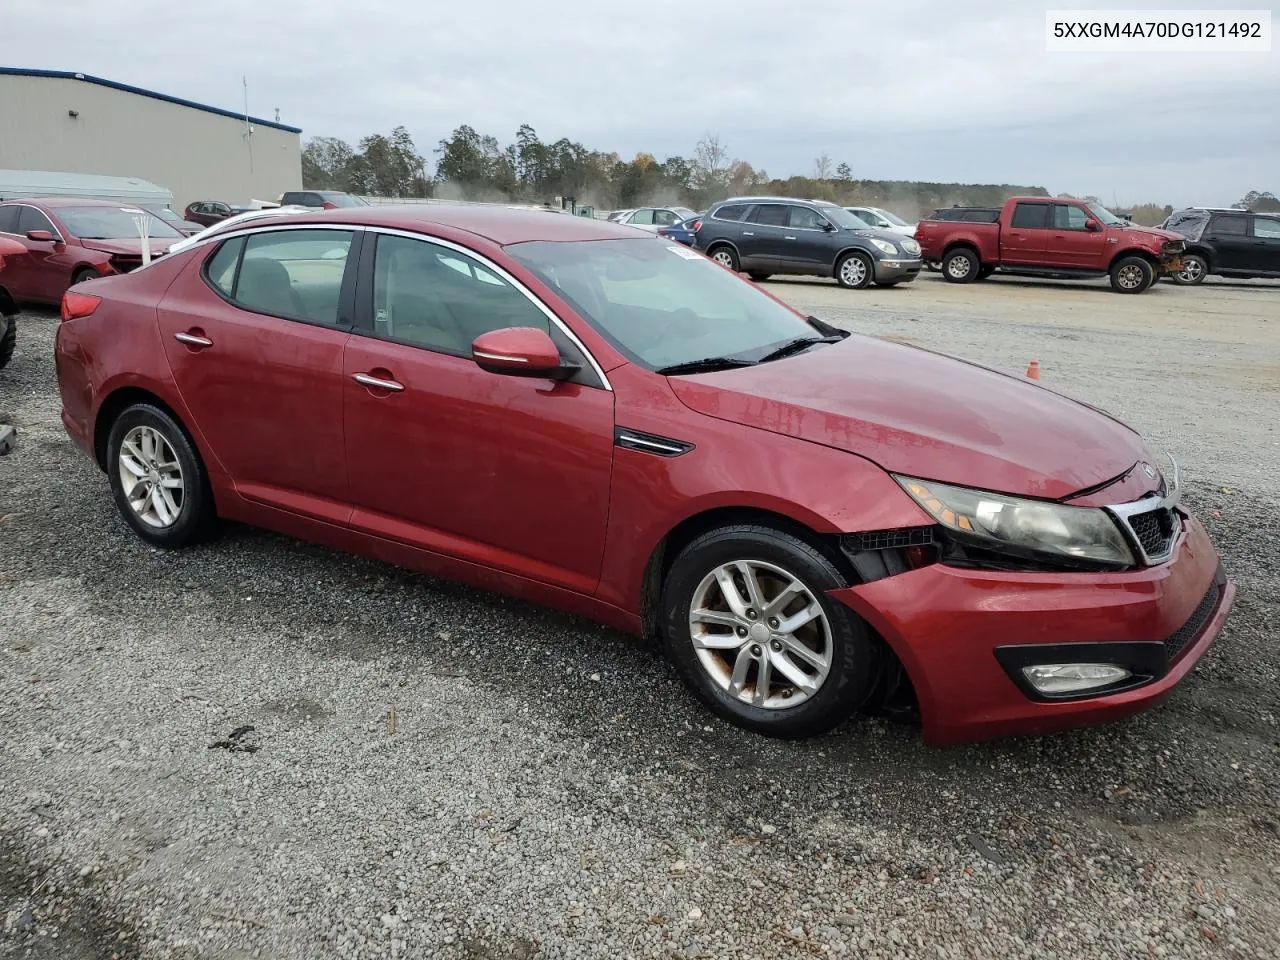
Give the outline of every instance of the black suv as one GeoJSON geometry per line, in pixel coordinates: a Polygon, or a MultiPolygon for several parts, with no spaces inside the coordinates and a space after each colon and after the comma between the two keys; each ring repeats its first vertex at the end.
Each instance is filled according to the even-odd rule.
{"type": "Polygon", "coordinates": [[[368,202],[361,198],[344,192],[332,191],[303,190],[286,192],[281,196],[280,206],[296,206],[313,207],[319,209],[334,209],[361,206],[369,206],[368,202]]]}
{"type": "Polygon", "coordinates": [[[883,287],[914,280],[922,266],[919,245],[911,238],[868,228],[865,223],[833,203],[777,197],[738,197],[713,204],[696,228],[693,245],[730,270],[747,272],[754,281],[763,280],[774,274],[797,274],[834,277],[841,286],[860,289],[874,282],[883,287]]]}
{"type": "Polygon", "coordinates": [[[1183,271],[1172,276],[1180,284],[1198,284],[1209,274],[1237,278],[1280,278],[1280,213],[1266,213],[1235,209],[1187,208],[1174,213],[1162,224],[1163,228],[1182,235],[1186,240],[1183,271]]]}

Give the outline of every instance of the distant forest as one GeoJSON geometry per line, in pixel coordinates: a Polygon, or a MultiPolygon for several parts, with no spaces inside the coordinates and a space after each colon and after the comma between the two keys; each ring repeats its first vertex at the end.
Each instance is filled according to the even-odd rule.
{"type": "MultiPolygon", "coordinates": [[[[957,205],[995,206],[1014,195],[1051,196],[1046,187],[1014,184],[968,184],[856,179],[848,162],[835,162],[825,153],[814,160],[811,175],[777,179],[732,156],[719,135],[710,133],[698,141],[689,157],[672,156],[660,161],[646,152],[627,160],[564,138],[545,144],[529,124],[519,127],[514,142],[504,145],[464,124],[435,147],[434,175],[405,128],[397,127],[388,135],[375,134],[363,138],[354,146],[338,138],[318,137],[307,141],[302,154],[303,186],[313,189],[332,189],[370,196],[540,203],[571,197],[600,211],[651,204],[681,204],[698,210],[724,197],[753,193],[826,199],[843,204],[882,206],[912,220],[936,208],[957,205]]],[[[1146,203],[1117,211],[1143,224],[1157,224],[1173,211],[1171,206],[1146,203]]],[[[1280,202],[1270,193],[1251,191],[1237,206],[1280,210],[1280,202]]]]}

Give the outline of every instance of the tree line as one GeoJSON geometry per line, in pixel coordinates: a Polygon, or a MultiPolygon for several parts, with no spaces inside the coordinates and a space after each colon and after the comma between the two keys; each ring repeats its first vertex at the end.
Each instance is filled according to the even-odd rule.
{"type": "MultiPolygon", "coordinates": [[[[543,143],[532,126],[524,124],[508,145],[467,125],[460,126],[434,148],[434,174],[404,126],[397,126],[389,135],[375,134],[363,138],[354,146],[336,137],[310,138],[301,153],[304,188],[340,190],[366,196],[500,201],[541,204],[569,197],[602,210],[661,203],[701,209],[723,197],[755,193],[824,199],[843,204],[886,207],[910,219],[925,215],[934,208],[956,205],[996,206],[1013,195],[1051,196],[1045,187],[1009,184],[969,184],[857,179],[847,161],[836,163],[825,153],[814,160],[811,175],[775,178],[732,155],[719,134],[707,133],[695,145],[690,156],[670,156],[661,161],[644,151],[625,161],[618,153],[594,150],[566,138],[543,143]]],[[[1144,203],[1124,212],[1140,223],[1159,223],[1173,207],[1144,203]]],[[[1252,191],[1236,205],[1251,209],[1280,209],[1280,203],[1272,194],[1252,191]]]]}

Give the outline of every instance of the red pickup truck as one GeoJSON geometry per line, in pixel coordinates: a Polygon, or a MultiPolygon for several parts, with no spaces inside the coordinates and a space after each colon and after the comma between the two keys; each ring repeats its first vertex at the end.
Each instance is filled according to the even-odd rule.
{"type": "Polygon", "coordinates": [[[1168,231],[1137,226],[1117,217],[1100,204],[1070,199],[1038,197],[1014,197],[1006,201],[994,223],[978,216],[972,221],[928,218],[918,222],[916,234],[923,260],[940,262],[942,275],[950,282],[965,283],[984,278],[998,270],[1005,273],[1058,278],[1084,278],[1109,275],[1113,289],[1122,293],[1142,293],[1161,277],[1182,271],[1183,237],[1168,231]]]}

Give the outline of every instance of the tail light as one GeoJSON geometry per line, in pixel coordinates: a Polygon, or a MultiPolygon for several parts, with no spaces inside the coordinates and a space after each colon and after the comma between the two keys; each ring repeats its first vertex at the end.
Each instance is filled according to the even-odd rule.
{"type": "Polygon", "coordinates": [[[66,321],[86,317],[94,313],[102,298],[69,290],[63,296],[61,304],[61,320],[66,321]]]}
{"type": "Polygon", "coordinates": [[[338,205],[334,203],[329,201],[324,201],[322,209],[328,210],[338,209],[338,205]]]}
{"type": "Polygon", "coordinates": [[[697,233],[700,229],[702,225],[702,221],[700,219],[693,222],[690,228],[692,232],[697,233]]]}

